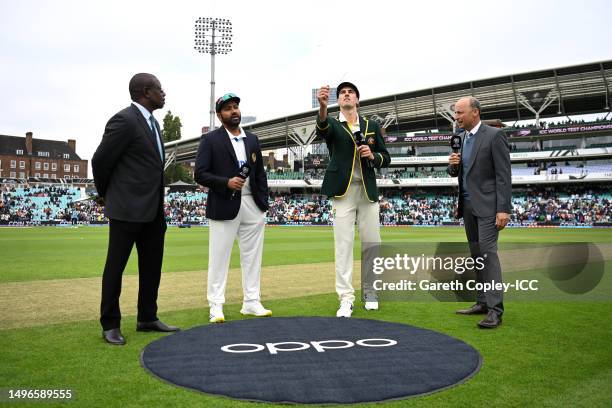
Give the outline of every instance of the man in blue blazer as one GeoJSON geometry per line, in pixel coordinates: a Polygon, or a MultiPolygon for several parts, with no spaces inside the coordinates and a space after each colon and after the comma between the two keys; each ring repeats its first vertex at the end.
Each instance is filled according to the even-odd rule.
{"type": "Polygon", "coordinates": [[[243,300],[242,315],[271,316],[272,312],[264,308],[260,301],[260,281],[265,219],[265,212],[268,208],[268,193],[267,180],[258,139],[255,135],[241,128],[240,98],[229,92],[217,100],[216,105],[217,116],[223,126],[202,136],[196,158],[195,179],[201,185],[209,188],[207,201],[206,216],[210,219],[209,238],[209,252],[207,298],[210,308],[210,323],[219,323],[225,321],[222,307],[225,302],[225,291],[233,241],[238,237],[241,259],[243,290],[243,300]],[[239,176],[245,166],[249,171],[239,176]]]}

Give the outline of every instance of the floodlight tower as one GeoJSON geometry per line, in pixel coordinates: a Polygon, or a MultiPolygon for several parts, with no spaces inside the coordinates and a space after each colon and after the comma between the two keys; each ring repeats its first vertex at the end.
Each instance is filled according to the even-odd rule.
{"type": "Polygon", "coordinates": [[[210,126],[209,130],[214,130],[215,109],[214,105],[215,87],[215,54],[227,54],[232,51],[232,24],[229,19],[225,19],[206,17],[201,17],[196,20],[195,25],[195,44],[194,49],[200,53],[207,53],[211,55],[210,110],[210,126]]]}

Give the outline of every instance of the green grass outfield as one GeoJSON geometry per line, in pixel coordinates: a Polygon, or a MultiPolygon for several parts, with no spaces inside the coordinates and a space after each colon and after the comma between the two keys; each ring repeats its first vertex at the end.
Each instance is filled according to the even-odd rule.
{"type": "MultiPolygon", "coordinates": [[[[466,383],[432,395],[370,406],[603,406],[612,406],[612,299],[607,302],[587,303],[527,302],[507,302],[503,326],[491,332],[475,328],[480,316],[456,316],[453,311],[464,304],[444,303],[389,302],[382,304],[379,311],[366,313],[358,304],[353,316],[404,323],[439,331],[466,341],[480,351],[484,358],[482,370],[466,383]]],[[[171,386],[149,375],[139,364],[140,353],[145,345],[164,335],[155,333],[135,333],[135,316],[125,316],[121,325],[129,343],[123,347],[110,347],[102,342],[97,316],[89,320],[41,325],[10,329],[0,327],[0,388],[72,389],[77,399],[61,406],[105,407],[194,406],[230,407],[270,406],[209,396],[171,386]]],[[[107,235],[107,228],[82,227],[76,229],[66,228],[0,229],[0,286],[8,287],[14,282],[26,283],[32,281],[99,277],[104,263],[107,235]]],[[[333,262],[333,238],[331,228],[273,227],[266,230],[264,266],[333,262]]],[[[207,263],[208,230],[204,228],[182,229],[170,228],[166,236],[164,273],[205,270],[207,263]]],[[[612,242],[612,229],[507,229],[501,233],[501,241],[521,243],[594,242],[612,242]]],[[[328,294],[266,301],[276,316],[318,315],[331,316],[338,305],[331,286],[328,294]]],[[[384,242],[460,242],[466,239],[462,228],[389,228],[381,230],[384,242]]],[[[169,311],[160,310],[160,318],[185,329],[207,323],[207,309],[201,308],[169,311]]],[[[228,320],[240,320],[239,305],[228,305],[225,312],[228,320]]],[[[37,403],[7,403],[3,406],[42,406],[37,403]]],[[[126,274],[136,274],[135,261],[131,259],[126,274]]],[[[238,267],[238,254],[235,249],[231,267],[238,267]]],[[[606,274],[612,270],[607,262],[606,274]]],[[[0,310],[4,315],[12,310],[0,310]]]]}

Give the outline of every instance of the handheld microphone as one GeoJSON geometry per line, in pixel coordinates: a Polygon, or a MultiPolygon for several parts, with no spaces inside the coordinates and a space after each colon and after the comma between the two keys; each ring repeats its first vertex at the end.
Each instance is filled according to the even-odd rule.
{"type": "MultiPolygon", "coordinates": [[[[365,138],[362,132],[358,131],[353,134],[356,143],[358,147],[367,144],[365,140],[365,138]]],[[[369,168],[373,168],[373,161],[366,158],[364,158],[367,166],[369,168]]]]}
{"type": "MultiPolygon", "coordinates": [[[[246,180],[248,177],[251,169],[249,164],[247,163],[246,163],[241,166],[237,175],[236,176],[242,178],[240,179],[246,180]]],[[[231,196],[231,199],[235,199],[234,198],[236,194],[237,190],[234,190],[231,196]]]]}
{"type": "MultiPolygon", "coordinates": [[[[450,146],[452,150],[453,153],[459,153],[461,149],[462,144],[462,140],[460,136],[454,133],[451,137],[450,142],[450,146]]],[[[454,168],[458,168],[459,166],[454,164],[454,168]]]]}
{"type": "Polygon", "coordinates": [[[453,152],[454,153],[459,153],[461,149],[462,144],[462,140],[460,136],[456,134],[453,134],[450,140],[450,145],[453,152]]]}

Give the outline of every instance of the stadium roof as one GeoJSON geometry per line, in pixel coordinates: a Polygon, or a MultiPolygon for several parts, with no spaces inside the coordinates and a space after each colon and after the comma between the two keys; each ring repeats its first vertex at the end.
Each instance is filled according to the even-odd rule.
{"type": "MultiPolygon", "coordinates": [[[[540,118],[568,115],[577,115],[609,111],[612,97],[612,60],[580,65],[513,74],[493,78],[483,79],[361,100],[359,110],[361,115],[368,117],[375,115],[383,119],[393,114],[397,119],[387,129],[387,133],[399,134],[428,129],[441,129],[449,127],[449,123],[442,115],[445,106],[451,105],[462,96],[473,95],[481,101],[483,119],[499,119],[505,121],[532,120],[536,116],[519,101],[524,98],[537,107],[539,94],[552,96],[552,103],[540,113],[540,118]]],[[[270,120],[253,123],[243,127],[258,135],[263,149],[274,149],[295,145],[288,134],[309,131],[314,125],[317,110],[310,110],[305,112],[270,120]]],[[[178,162],[194,159],[200,137],[166,143],[166,151],[176,151],[178,162]]],[[[337,105],[329,108],[330,115],[338,111],[337,105]]]]}

